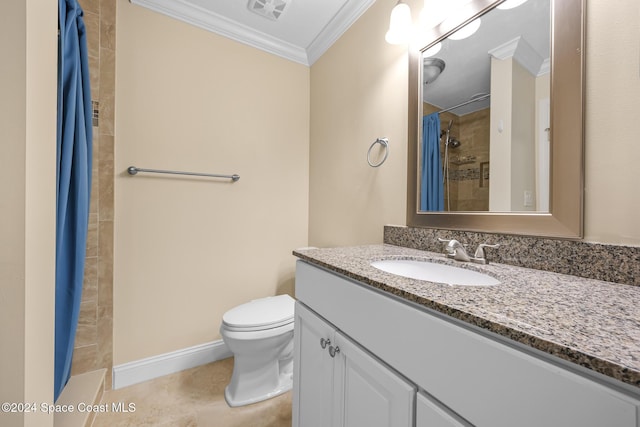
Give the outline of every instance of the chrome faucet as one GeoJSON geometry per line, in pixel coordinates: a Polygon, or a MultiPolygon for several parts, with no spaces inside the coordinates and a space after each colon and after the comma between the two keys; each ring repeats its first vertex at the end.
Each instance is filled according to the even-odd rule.
{"type": "Polygon", "coordinates": [[[492,248],[497,248],[501,245],[497,244],[493,245],[489,244],[480,244],[476,250],[473,257],[468,255],[464,246],[459,241],[452,239],[451,240],[447,239],[437,238],[441,242],[446,242],[447,244],[445,251],[446,256],[459,261],[468,262],[472,262],[482,264],[488,264],[488,260],[486,258],[484,249],[485,247],[492,248]]]}
{"type": "Polygon", "coordinates": [[[470,261],[470,258],[466,251],[464,247],[459,241],[452,239],[451,240],[439,238],[437,239],[441,242],[446,242],[447,244],[445,251],[446,251],[446,256],[457,260],[466,262],[470,261]]]}

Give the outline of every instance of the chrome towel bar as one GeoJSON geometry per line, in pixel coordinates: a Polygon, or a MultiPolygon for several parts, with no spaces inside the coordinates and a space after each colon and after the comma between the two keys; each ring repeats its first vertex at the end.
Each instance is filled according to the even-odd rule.
{"type": "Polygon", "coordinates": [[[240,179],[240,176],[236,174],[231,175],[211,174],[191,172],[177,171],[163,170],[151,169],[147,169],[139,168],[134,166],[130,166],[126,171],[131,175],[135,175],[139,172],[150,173],[173,174],[181,175],[198,176],[218,178],[231,179],[234,183],[240,179]]]}

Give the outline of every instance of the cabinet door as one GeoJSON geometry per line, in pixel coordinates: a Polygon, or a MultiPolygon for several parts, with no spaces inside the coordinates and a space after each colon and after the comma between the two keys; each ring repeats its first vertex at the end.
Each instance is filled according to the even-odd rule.
{"type": "Polygon", "coordinates": [[[441,407],[426,396],[420,392],[417,394],[416,405],[416,427],[468,427],[472,425],[461,420],[456,416],[452,414],[447,410],[441,407]]]}
{"type": "Polygon", "coordinates": [[[334,365],[333,360],[329,355],[328,348],[330,344],[325,341],[321,344],[321,340],[330,340],[332,345],[335,338],[335,332],[332,326],[299,303],[295,304],[294,361],[293,406],[293,427],[326,427],[331,426],[332,414],[332,403],[334,382],[334,365]]]}
{"type": "Polygon", "coordinates": [[[335,339],[336,345],[339,350],[335,354],[336,363],[335,368],[335,384],[336,390],[334,404],[334,426],[343,427],[408,427],[413,426],[413,415],[415,388],[396,373],[373,357],[348,338],[337,331],[335,339]]]}

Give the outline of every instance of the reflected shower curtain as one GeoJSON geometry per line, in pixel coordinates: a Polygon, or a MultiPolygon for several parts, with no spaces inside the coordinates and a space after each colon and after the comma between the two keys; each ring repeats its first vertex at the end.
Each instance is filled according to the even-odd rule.
{"type": "Polygon", "coordinates": [[[91,183],[92,153],[92,111],[90,91],[86,33],[85,26],[82,18],[83,12],[76,0],[59,0],[58,87],[57,128],[57,177],[56,224],[55,331],[54,401],[58,398],[70,376],[71,362],[78,319],[83,281],[91,183]]]}
{"type": "Polygon", "coordinates": [[[423,117],[421,157],[420,198],[420,211],[444,211],[444,195],[442,171],[440,152],[440,122],[439,113],[434,113],[423,117]]]}

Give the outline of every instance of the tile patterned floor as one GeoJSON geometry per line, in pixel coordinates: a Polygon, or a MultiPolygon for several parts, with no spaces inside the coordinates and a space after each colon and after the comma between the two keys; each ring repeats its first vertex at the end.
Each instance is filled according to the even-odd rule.
{"type": "Polygon", "coordinates": [[[230,379],[234,360],[230,358],[120,389],[104,392],[101,404],[109,408],[109,412],[98,413],[92,427],[126,427],[130,426],[183,427],[291,427],[291,392],[256,404],[231,409],[224,400],[224,389],[230,379]],[[113,403],[126,407],[130,404],[135,404],[135,411],[127,412],[116,412],[111,410],[113,403]]]}

